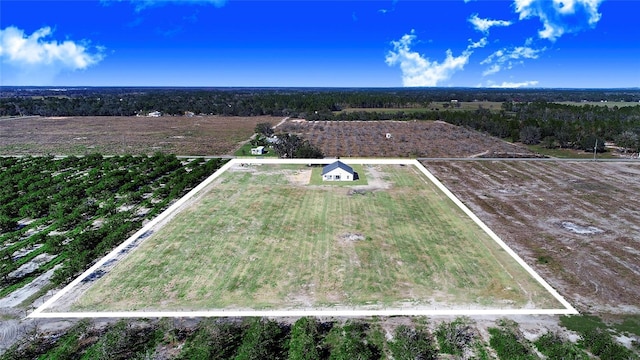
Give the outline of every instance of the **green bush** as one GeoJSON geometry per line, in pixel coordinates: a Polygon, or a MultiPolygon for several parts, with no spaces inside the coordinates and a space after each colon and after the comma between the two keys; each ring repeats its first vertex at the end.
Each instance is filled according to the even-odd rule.
{"type": "Polygon", "coordinates": [[[612,360],[623,360],[638,359],[638,357],[630,350],[615,341],[607,330],[597,328],[586,331],[582,335],[583,338],[581,344],[593,354],[603,359],[612,360]]]}
{"type": "Polygon", "coordinates": [[[283,359],[287,358],[289,330],[278,323],[274,321],[270,320],[253,319],[249,321],[249,325],[244,335],[242,342],[235,357],[236,360],[254,360],[277,359],[283,359]]]}
{"type": "Polygon", "coordinates": [[[387,343],[395,360],[412,360],[417,359],[426,360],[437,359],[438,352],[435,346],[433,336],[424,329],[412,329],[405,325],[400,325],[395,330],[393,340],[387,343]]]}
{"type": "Polygon", "coordinates": [[[515,333],[511,329],[505,328],[489,328],[488,330],[491,336],[490,341],[490,345],[496,352],[499,358],[505,360],[532,360],[537,358],[528,347],[523,344],[526,339],[519,340],[515,333]]]}
{"type": "Polygon", "coordinates": [[[462,355],[463,351],[473,343],[474,339],[474,335],[471,327],[466,319],[460,318],[452,322],[443,322],[439,324],[435,332],[440,348],[441,353],[457,355],[462,355]]]}
{"type": "Polygon", "coordinates": [[[321,359],[322,350],[319,345],[320,341],[320,336],[319,325],[317,320],[304,317],[296,321],[291,330],[291,334],[288,357],[289,360],[302,360],[306,359],[310,360],[315,359],[321,359]]]}
{"type": "Polygon", "coordinates": [[[199,325],[197,329],[187,340],[178,358],[186,360],[229,359],[234,357],[238,348],[242,342],[244,327],[229,323],[223,323],[215,322],[210,319],[205,319],[199,325]]]}
{"type": "Polygon", "coordinates": [[[334,326],[325,339],[328,344],[330,351],[329,360],[356,360],[381,359],[381,349],[367,341],[368,324],[354,321],[349,321],[343,326],[334,326]]]}
{"type": "Polygon", "coordinates": [[[568,340],[564,340],[556,333],[548,332],[535,341],[534,343],[539,351],[550,359],[559,359],[574,360],[582,359],[586,360],[589,359],[588,355],[581,350],[575,345],[568,340]]]}

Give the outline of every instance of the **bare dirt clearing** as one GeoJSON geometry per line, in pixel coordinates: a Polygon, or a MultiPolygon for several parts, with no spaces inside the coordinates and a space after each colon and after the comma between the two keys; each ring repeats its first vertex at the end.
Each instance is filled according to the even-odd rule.
{"type": "Polygon", "coordinates": [[[247,140],[253,133],[256,124],[263,122],[278,123],[282,118],[268,116],[250,117],[197,116],[191,117],[181,117],[163,116],[161,117],[75,117],[53,118],[38,117],[0,122],[0,154],[17,155],[59,154],[76,155],[99,152],[106,155],[125,154],[148,154],[160,152],[184,155],[216,155],[231,154],[240,143],[247,140]]]}
{"type": "Polygon", "coordinates": [[[640,253],[640,182],[637,174],[640,169],[640,164],[629,163],[496,161],[488,162],[450,162],[424,161],[425,166],[448,187],[530,265],[580,311],[600,313],[636,313],[640,311],[638,296],[640,292],[640,265],[637,260],[640,253]]]}
{"type": "Polygon", "coordinates": [[[482,133],[439,121],[299,121],[295,122],[287,121],[279,130],[300,134],[314,145],[320,148],[326,156],[363,157],[469,157],[479,154],[489,157],[501,154],[522,154],[530,156],[535,155],[525,148],[509,143],[482,133]]]}

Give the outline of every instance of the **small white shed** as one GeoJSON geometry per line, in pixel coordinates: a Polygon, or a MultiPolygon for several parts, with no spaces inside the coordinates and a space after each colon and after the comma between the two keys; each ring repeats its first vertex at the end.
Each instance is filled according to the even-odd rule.
{"type": "Polygon", "coordinates": [[[261,155],[265,153],[265,147],[263,146],[259,146],[255,148],[251,148],[251,155],[261,155]]]}
{"type": "Polygon", "coordinates": [[[354,181],[354,170],[349,166],[339,161],[335,162],[330,164],[323,167],[322,173],[322,177],[323,181],[354,181]]]}

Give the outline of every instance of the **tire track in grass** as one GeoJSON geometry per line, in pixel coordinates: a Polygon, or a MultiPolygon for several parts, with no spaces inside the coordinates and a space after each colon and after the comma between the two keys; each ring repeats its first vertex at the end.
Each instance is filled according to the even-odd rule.
{"type": "MultiPolygon", "coordinates": [[[[309,214],[305,213],[307,208],[305,205],[306,193],[305,189],[289,186],[283,196],[283,206],[287,208],[283,217],[286,227],[281,229],[283,242],[278,242],[277,251],[273,256],[277,257],[279,261],[272,268],[275,272],[274,276],[278,279],[275,287],[279,289],[285,289],[279,291],[283,296],[280,298],[284,298],[291,293],[300,293],[308,279],[307,275],[301,265],[308,261],[309,257],[309,246],[314,235],[309,233],[309,228],[304,220],[309,214]]],[[[309,266],[311,264],[307,264],[307,271],[309,266]]]]}
{"type": "Polygon", "coordinates": [[[319,225],[319,221],[321,210],[314,201],[314,191],[306,186],[297,190],[301,192],[298,203],[299,214],[296,220],[297,226],[296,233],[304,235],[302,239],[291,239],[298,244],[300,249],[299,254],[287,254],[290,261],[289,271],[293,276],[297,276],[297,282],[292,284],[287,292],[294,295],[302,305],[307,306],[317,303],[318,299],[315,291],[318,287],[319,281],[318,274],[322,260],[319,243],[322,230],[319,225]]]}

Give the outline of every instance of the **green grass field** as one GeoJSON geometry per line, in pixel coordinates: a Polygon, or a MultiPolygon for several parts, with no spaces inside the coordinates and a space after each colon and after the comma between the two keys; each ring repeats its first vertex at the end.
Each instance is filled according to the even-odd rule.
{"type": "Polygon", "coordinates": [[[368,185],[359,187],[314,185],[309,184],[312,169],[302,165],[252,165],[232,168],[215,181],[198,200],[178,214],[84,293],[72,307],[72,311],[193,310],[235,309],[274,309],[362,307],[367,308],[404,307],[437,308],[563,308],[558,302],[414,166],[386,165],[365,165],[361,167],[368,185]]]}

